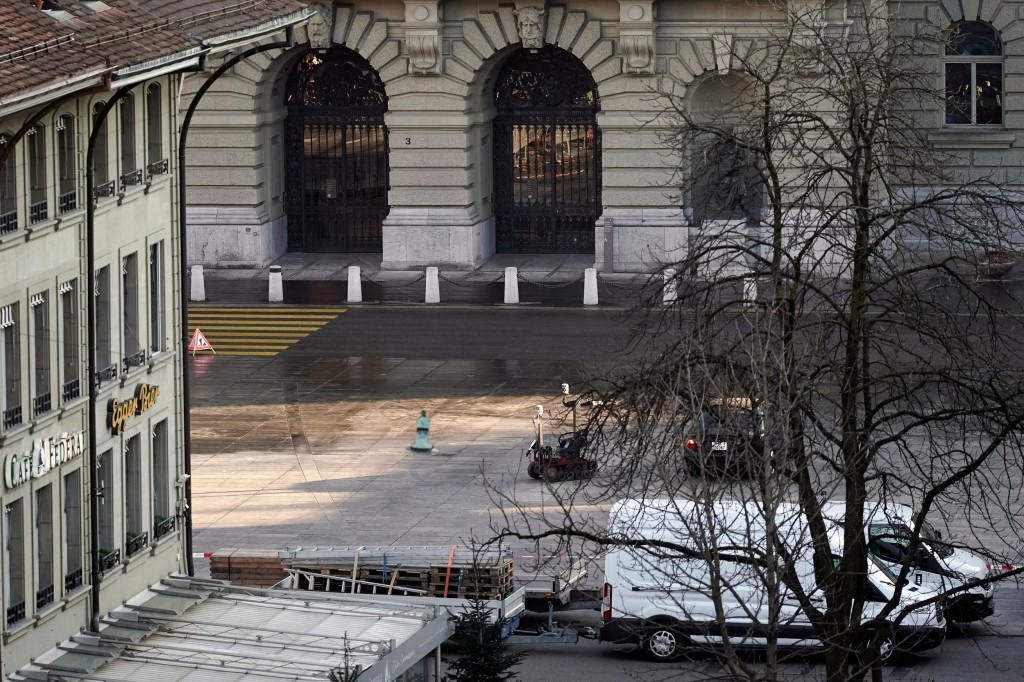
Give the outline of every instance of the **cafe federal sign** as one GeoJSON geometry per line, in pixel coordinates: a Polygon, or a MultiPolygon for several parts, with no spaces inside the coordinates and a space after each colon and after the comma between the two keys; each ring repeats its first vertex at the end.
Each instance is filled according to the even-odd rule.
{"type": "Polygon", "coordinates": [[[52,469],[82,455],[84,451],[85,435],[84,430],[73,433],[63,433],[58,436],[42,439],[33,439],[31,452],[23,453],[12,453],[5,458],[3,464],[4,483],[7,489],[13,489],[31,480],[42,476],[52,469]]]}
{"type": "Polygon", "coordinates": [[[111,398],[108,409],[108,424],[112,434],[116,435],[124,432],[130,419],[141,414],[156,405],[159,394],[159,386],[147,384],[140,384],[136,390],[135,396],[126,400],[111,398]]]}

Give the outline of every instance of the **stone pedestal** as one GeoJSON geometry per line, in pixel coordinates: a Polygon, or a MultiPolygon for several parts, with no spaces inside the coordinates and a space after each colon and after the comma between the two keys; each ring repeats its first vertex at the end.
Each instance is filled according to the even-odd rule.
{"type": "Polygon", "coordinates": [[[608,259],[604,249],[610,244],[613,251],[611,259],[614,272],[650,272],[658,269],[665,264],[675,262],[686,255],[689,227],[681,209],[675,208],[605,208],[595,227],[595,242],[597,246],[595,256],[595,268],[606,272],[608,259]],[[609,240],[607,233],[608,229],[614,230],[609,240]]]}
{"type": "Polygon", "coordinates": [[[404,270],[418,269],[431,265],[442,265],[448,269],[474,269],[483,263],[495,250],[494,218],[481,219],[473,207],[461,208],[408,208],[394,207],[383,223],[383,269],[404,270]]]}

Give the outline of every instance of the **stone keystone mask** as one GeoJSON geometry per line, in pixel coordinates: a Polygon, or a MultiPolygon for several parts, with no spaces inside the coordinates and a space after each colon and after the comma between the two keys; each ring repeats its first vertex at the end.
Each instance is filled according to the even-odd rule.
{"type": "Polygon", "coordinates": [[[529,6],[513,12],[516,18],[518,31],[523,47],[536,49],[544,46],[544,23],[545,9],[529,6]]]}

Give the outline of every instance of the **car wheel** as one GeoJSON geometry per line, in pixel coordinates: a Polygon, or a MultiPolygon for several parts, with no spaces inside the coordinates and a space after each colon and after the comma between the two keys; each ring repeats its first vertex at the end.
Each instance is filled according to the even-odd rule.
{"type": "Polygon", "coordinates": [[[541,479],[541,470],[538,464],[534,462],[528,464],[527,472],[530,478],[535,479],[541,479]]]}
{"type": "Polygon", "coordinates": [[[654,660],[661,661],[673,661],[682,655],[684,643],[683,638],[674,627],[664,624],[656,624],[649,629],[643,641],[643,648],[647,655],[654,660]]]}
{"type": "Polygon", "coordinates": [[[884,666],[890,662],[896,652],[896,644],[892,629],[887,623],[867,625],[856,650],[859,661],[863,665],[872,665],[877,662],[884,666]],[[871,648],[871,641],[875,636],[876,628],[882,629],[883,633],[877,643],[876,648],[871,648]]]}

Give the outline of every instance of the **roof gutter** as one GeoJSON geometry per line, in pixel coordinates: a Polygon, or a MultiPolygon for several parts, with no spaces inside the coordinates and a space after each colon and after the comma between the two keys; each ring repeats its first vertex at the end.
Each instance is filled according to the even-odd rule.
{"type": "Polygon", "coordinates": [[[0,98],[0,118],[5,116],[48,103],[53,100],[62,100],[81,91],[103,86],[107,83],[106,79],[115,71],[110,67],[101,67],[85,73],[62,79],[41,88],[5,98],[0,98]]]}
{"type": "Polygon", "coordinates": [[[276,33],[284,29],[290,28],[306,21],[317,13],[310,6],[306,9],[251,28],[201,40],[203,45],[207,47],[211,53],[229,50],[258,38],[276,33]]]}
{"type": "Polygon", "coordinates": [[[118,86],[135,84],[157,77],[190,69],[196,67],[206,50],[199,48],[194,48],[183,53],[179,53],[168,58],[151,61],[114,71],[113,80],[118,86]]]}

